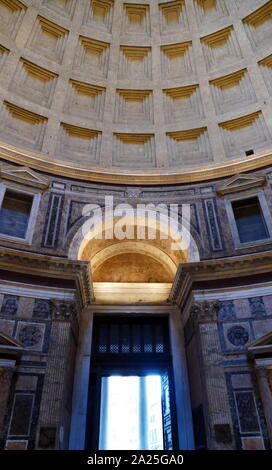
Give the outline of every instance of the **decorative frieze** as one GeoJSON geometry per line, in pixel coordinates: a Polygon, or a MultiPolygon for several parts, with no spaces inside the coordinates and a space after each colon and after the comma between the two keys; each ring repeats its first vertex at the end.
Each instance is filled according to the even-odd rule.
{"type": "Polygon", "coordinates": [[[253,317],[257,317],[261,316],[261,317],[266,315],[266,309],[264,304],[263,297],[252,297],[254,298],[249,298],[249,300],[250,310],[253,317]]]}
{"type": "Polygon", "coordinates": [[[16,315],[18,307],[19,301],[19,297],[14,295],[6,295],[8,294],[4,295],[0,313],[2,315],[12,316],[16,315]]]}
{"type": "Polygon", "coordinates": [[[33,314],[33,318],[37,318],[48,319],[50,316],[51,311],[51,307],[50,300],[46,299],[35,299],[34,302],[33,314]]]}

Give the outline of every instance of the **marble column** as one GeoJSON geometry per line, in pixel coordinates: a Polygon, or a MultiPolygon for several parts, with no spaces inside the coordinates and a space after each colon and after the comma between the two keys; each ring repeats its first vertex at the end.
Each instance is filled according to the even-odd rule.
{"type": "Polygon", "coordinates": [[[271,370],[265,367],[257,367],[257,376],[260,393],[264,411],[270,442],[270,447],[272,447],[272,393],[269,381],[269,377],[268,374],[271,373],[271,370]]]}

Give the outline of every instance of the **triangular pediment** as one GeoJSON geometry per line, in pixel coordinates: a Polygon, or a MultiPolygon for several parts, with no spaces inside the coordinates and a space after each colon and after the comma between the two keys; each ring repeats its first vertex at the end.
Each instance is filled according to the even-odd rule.
{"type": "Polygon", "coordinates": [[[267,334],[259,338],[248,345],[248,351],[251,357],[252,356],[258,358],[259,355],[268,355],[268,357],[272,356],[272,331],[267,334]]]}
{"type": "Polygon", "coordinates": [[[7,352],[15,354],[19,354],[23,352],[24,348],[23,344],[6,333],[2,331],[0,331],[0,355],[2,351],[3,352],[7,352]]]}
{"type": "Polygon", "coordinates": [[[249,348],[254,347],[258,347],[270,345],[272,346],[272,331],[258,339],[251,343],[250,342],[249,348]]]}
{"type": "Polygon", "coordinates": [[[251,175],[237,174],[217,186],[217,194],[223,195],[242,191],[251,188],[263,186],[266,184],[266,178],[263,176],[255,175],[251,175]]]}
{"type": "Polygon", "coordinates": [[[46,190],[49,186],[49,180],[43,177],[38,174],[33,170],[27,167],[12,168],[8,167],[2,167],[0,170],[0,176],[1,180],[9,180],[22,185],[29,186],[43,190],[46,190]]]}

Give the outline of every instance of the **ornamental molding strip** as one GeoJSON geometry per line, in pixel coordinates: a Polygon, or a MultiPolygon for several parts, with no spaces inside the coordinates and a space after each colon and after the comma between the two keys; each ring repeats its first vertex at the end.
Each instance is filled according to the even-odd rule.
{"type": "Polygon", "coordinates": [[[14,168],[8,167],[2,167],[0,170],[0,181],[4,181],[6,180],[21,184],[22,185],[38,189],[44,191],[48,190],[50,182],[46,178],[39,175],[33,170],[27,167],[14,168]]]}
{"type": "Polygon", "coordinates": [[[24,252],[17,250],[2,248],[0,250],[0,268],[8,271],[24,273],[31,275],[53,278],[74,280],[76,285],[81,303],[83,307],[88,306],[93,301],[93,292],[92,283],[90,275],[89,262],[87,261],[77,261],[47,256],[24,252]]]}
{"type": "Polygon", "coordinates": [[[222,196],[233,193],[239,192],[244,190],[254,188],[266,186],[267,182],[265,176],[253,175],[247,175],[237,174],[232,177],[223,183],[218,185],[216,191],[218,195],[222,196]]]}

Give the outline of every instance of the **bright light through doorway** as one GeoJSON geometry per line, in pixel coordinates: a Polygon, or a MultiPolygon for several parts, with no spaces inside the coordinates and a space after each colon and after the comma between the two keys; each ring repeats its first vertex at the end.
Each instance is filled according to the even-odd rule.
{"type": "Polygon", "coordinates": [[[163,448],[162,408],[161,403],[161,377],[157,375],[150,375],[145,377],[133,376],[111,376],[102,378],[101,403],[99,444],[99,449],[108,450],[159,450],[163,448]]]}

